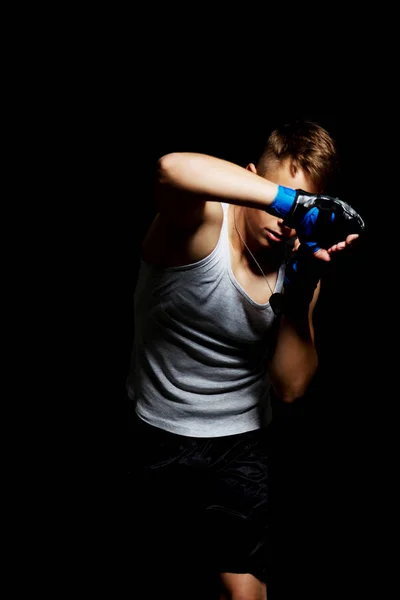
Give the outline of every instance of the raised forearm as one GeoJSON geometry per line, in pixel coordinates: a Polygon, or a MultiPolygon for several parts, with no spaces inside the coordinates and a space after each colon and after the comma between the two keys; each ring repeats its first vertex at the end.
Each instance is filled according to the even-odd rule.
{"type": "Polygon", "coordinates": [[[242,167],[222,159],[202,154],[182,152],[184,153],[170,153],[160,158],[157,164],[157,183],[161,186],[183,191],[198,197],[204,197],[208,200],[222,201],[257,208],[265,208],[271,204],[276,196],[278,189],[278,185],[257,175],[242,167]]]}

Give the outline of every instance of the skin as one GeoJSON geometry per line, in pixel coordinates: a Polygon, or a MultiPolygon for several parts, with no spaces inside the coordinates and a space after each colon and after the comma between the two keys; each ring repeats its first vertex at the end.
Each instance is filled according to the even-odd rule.
{"type": "MultiPolygon", "coordinates": [[[[268,213],[267,209],[275,197],[279,185],[314,193],[321,193],[304,171],[295,169],[290,158],[267,171],[266,177],[258,177],[255,165],[251,163],[245,169],[217,158],[191,153],[173,153],[161,158],[158,164],[155,192],[159,212],[144,241],[142,249],[143,258],[150,263],[166,266],[184,265],[198,261],[210,254],[218,242],[223,219],[222,201],[230,204],[228,215],[232,271],[239,284],[254,301],[263,304],[268,302],[275,284],[287,240],[296,237],[296,231],[285,226],[282,219],[268,213]],[[254,258],[259,264],[268,282],[268,286],[254,258]]],[[[276,394],[285,402],[292,402],[305,393],[317,369],[318,358],[314,342],[312,315],[319,293],[318,284],[308,312],[294,321],[283,315],[280,320],[278,339],[275,352],[267,368],[276,394]]],[[[221,599],[265,600],[267,596],[266,585],[250,574],[222,573],[221,578],[225,591],[221,599]]],[[[330,261],[333,255],[346,249],[358,236],[352,235],[329,248],[320,250],[314,255],[316,260],[330,261]]]]}

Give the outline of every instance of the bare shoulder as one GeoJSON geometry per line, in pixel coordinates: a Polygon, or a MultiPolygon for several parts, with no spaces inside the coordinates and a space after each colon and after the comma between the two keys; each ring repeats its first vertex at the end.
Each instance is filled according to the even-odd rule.
{"type": "Polygon", "coordinates": [[[223,211],[221,203],[212,201],[195,204],[191,203],[192,215],[190,210],[185,210],[179,218],[171,218],[168,213],[159,212],[153,221],[146,235],[142,245],[142,255],[144,260],[151,264],[157,264],[161,266],[178,266],[196,262],[206,257],[214,250],[220,235],[223,219],[223,211]]]}

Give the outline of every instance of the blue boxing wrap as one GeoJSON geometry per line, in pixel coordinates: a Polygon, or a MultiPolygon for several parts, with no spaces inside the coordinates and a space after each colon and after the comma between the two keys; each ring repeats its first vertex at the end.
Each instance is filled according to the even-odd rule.
{"type": "MultiPolygon", "coordinates": [[[[321,215],[320,208],[314,207],[307,212],[303,219],[301,223],[302,229],[302,237],[313,237],[312,234],[316,225],[318,219],[321,215]]],[[[303,242],[315,253],[322,248],[317,242],[308,240],[303,242]]],[[[326,216],[325,222],[325,226],[329,223],[333,223],[335,219],[335,214],[336,213],[332,212],[323,216],[326,216]]]]}
{"type": "Polygon", "coordinates": [[[311,301],[319,280],[329,267],[328,263],[313,256],[313,253],[308,244],[300,244],[299,248],[290,258],[286,266],[284,284],[284,312],[295,314],[300,313],[307,309],[311,301]]]}
{"type": "Polygon", "coordinates": [[[328,267],[329,263],[314,257],[308,245],[301,243],[297,251],[293,252],[286,264],[284,282],[284,294],[277,293],[273,294],[270,299],[270,306],[277,317],[283,313],[294,318],[304,317],[308,312],[314,293],[320,279],[328,267]]]}
{"type": "Polygon", "coordinates": [[[276,195],[270,207],[275,215],[282,218],[286,217],[292,208],[294,202],[296,198],[296,190],[289,188],[284,186],[278,185],[278,190],[276,195]]]}

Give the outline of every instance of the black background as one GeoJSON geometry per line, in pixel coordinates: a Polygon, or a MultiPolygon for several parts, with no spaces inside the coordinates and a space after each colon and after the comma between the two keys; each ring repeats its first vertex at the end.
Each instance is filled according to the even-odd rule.
{"type": "MultiPolygon", "coordinates": [[[[394,264],[397,225],[396,164],[387,164],[391,155],[397,160],[397,107],[389,106],[388,61],[373,58],[374,47],[367,27],[368,53],[354,41],[355,28],[348,24],[351,53],[343,49],[342,26],[330,34],[326,28],[336,14],[332,9],[317,30],[309,25],[289,33],[287,20],[240,10],[238,28],[232,24],[232,9],[217,22],[215,11],[197,7],[192,15],[166,7],[164,15],[152,5],[140,15],[119,14],[114,21],[108,7],[102,15],[70,13],[74,23],[62,44],[62,57],[45,43],[45,60],[36,62],[21,98],[25,106],[11,123],[30,123],[16,142],[35,164],[29,177],[22,166],[16,180],[27,183],[27,195],[15,202],[17,211],[29,215],[23,261],[32,265],[28,279],[17,269],[23,288],[18,318],[27,315],[36,333],[22,333],[20,371],[31,370],[18,411],[17,427],[29,433],[29,444],[24,447],[24,462],[14,473],[21,480],[32,465],[33,478],[23,491],[16,521],[27,515],[34,528],[34,554],[48,516],[51,538],[46,548],[53,558],[53,580],[58,588],[82,585],[78,577],[87,574],[87,588],[103,590],[106,578],[112,589],[122,587],[121,597],[132,597],[136,591],[129,523],[133,516],[140,527],[140,515],[135,515],[125,485],[128,473],[129,415],[125,386],[133,335],[133,296],[142,237],[153,215],[151,183],[156,158],[169,151],[203,151],[244,165],[255,160],[272,127],[283,121],[304,116],[324,124],[337,141],[343,163],[336,194],[361,212],[368,232],[346,260],[340,260],[322,296],[317,317],[321,362],[320,372],[306,397],[292,406],[278,408],[272,434],[274,441],[271,505],[274,511],[275,555],[274,581],[270,599],[359,597],[379,579],[377,564],[394,529],[386,516],[389,497],[381,489],[396,485],[398,468],[392,468],[397,385],[390,385],[397,372],[396,354],[390,351],[396,340],[396,271],[394,264]],[[36,78],[44,67],[44,83],[36,78]],[[43,469],[45,485],[37,477],[43,469]],[[43,400],[48,387],[49,403],[43,400]]],[[[51,23],[55,38],[61,21],[51,23]]],[[[14,239],[10,247],[12,253],[18,244],[14,239]]]]}

